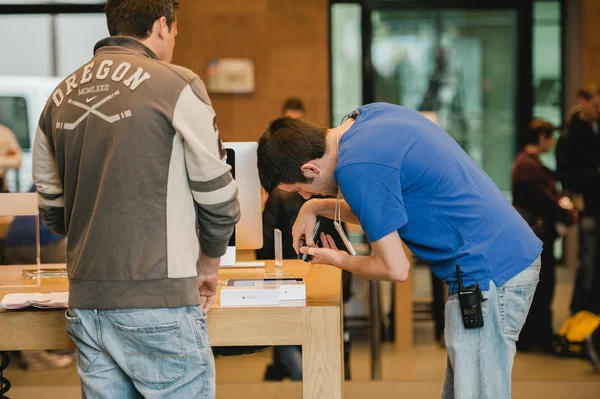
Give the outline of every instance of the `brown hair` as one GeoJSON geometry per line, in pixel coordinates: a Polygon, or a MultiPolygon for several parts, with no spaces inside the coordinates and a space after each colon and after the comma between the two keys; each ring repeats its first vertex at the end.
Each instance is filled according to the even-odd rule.
{"type": "Polygon", "coordinates": [[[325,137],[327,130],[305,120],[296,119],[291,117],[281,117],[271,122],[259,140],[258,153],[258,167],[261,184],[268,193],[272,192],[281,183],[289,184],[310,182],[302,173],[301,168],[306,162],[321,158],[325,155],[326,147],[325,137]]]}
{"type": "Polygon", "coordinates": [[[140,39],[146,39],[151,33],[154,22],[164,16],[166,20],[169,30],[176,18],[176,12],[179,8],[179,4],[177,0],[108,0],[104,9],[107,17],[107,23],[109,32],[111,36],[128,36],[140,39]]]}

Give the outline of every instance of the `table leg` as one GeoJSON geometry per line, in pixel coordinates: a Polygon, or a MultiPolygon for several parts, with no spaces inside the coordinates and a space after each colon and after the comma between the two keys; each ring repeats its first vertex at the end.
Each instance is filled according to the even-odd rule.
{"type": "Polygon", "coordinates": [[[408,278],[405,282],[395,283],[395,312],[394,316],[395,320],[395,346],[399,349],[405,350],[412,348],[413,344],[413,282],[412,284],[413,274],[411,270],[408,278]]]}
{"type": "Polygon", "coordinates": [[[315,307],[306,307],[304,329],[303,358],[303,399],[342,399],[343,395],[342,385],[343,381],[343,363],[342,312],[341,307],[315,307]]]}
{"type": "Polygon", "coordinates": [[[404,350],[413,348],[413,292],[414,264],[411,251],[403,244],[406,254],[411,266],[407,280],[401,283],[395,283],[394,311],[395,327],[394,325],[395,337],[395,344],[396,348],[404,350]]]}
{"type": "Polygon", "coordinates": [[[370,310],[370,329],[369,333],[370,337],[371,365],[371,381],[377,381],[381,380],[381,323],[382,319],[380,301],[380,295],[379,291],[380,285],[378,280],[372,280],[369,282],[370,310]]]}
{"type": "Polygon", "coordinates": [[[8,354],[8,352],[0,351],[0,399],[8,398],[4,395],[10,390],[11,385],[8,379],[3,376],[3,371],[7,368],[10,363],[10,357],[8,354]]]}

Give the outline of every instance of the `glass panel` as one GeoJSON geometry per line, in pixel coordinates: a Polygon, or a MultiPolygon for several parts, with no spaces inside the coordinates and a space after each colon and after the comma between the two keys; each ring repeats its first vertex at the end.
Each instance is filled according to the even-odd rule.
{"type": "Polygon", "coordinates": [[[51,17],[47,15],[0,15],[0,49],[2,49],[2,62],[0,62],[0,75],[50,76],[52,72],[51,25],[51,17]]]}
{"type": "Polygon", "coordinates": [[[94,45],[100,40],[109,36],[105,14],[71,14],[57,15],[56,20],[57,48],[58,70],[59,76],[66,76],[74,71],[92,58],[94,45]]]}
{"type": "MultiPolygon", "coordinates": [[[[534,19],[533,30],[533,72],[534,102],[533,117],[545,119],[558,126],[562,125],[562,67],[561,38],[562,34],[560,1],[539,1],[534,3],[533,15],[534,19]]],[[[540,157],[543,163],[551,169],[555,169],[556,164],[554,150],[540,157]]]]}
{"type": "Polygon", "coordinates": [[[29,133],[27,106],[25,99],[22,97],[4,97],[0,96],[0,124],[1,124],[7,127],[14,133],[21,148],[25,150],[31,148],[29,133]]]}
{"type": "Polygon", "coordinates": [[[337,125],[345,115],[362,104],[362,49],[361,26],[361,6],[354,4],[334,4],[331,8],[332,84],[332,125],[337,125]]]}
{"type": "MultiPolygon", "coordinates": [[[[561,126],[563,122],[562,86],[563,74],[561,61],[562,57],[561,38],[562,34],[560,1],[549,1],[535,1],[533,11],[533,75],[534,99],[533,114],[534,118],[546,119],[557,126],[561,126]]],[[[555,148],[549,152],[541,155],[539,160],[552,170],[556,170],[555,148]]],[[[557,259],[562,259],[563,238],[561,237],[555,241],[554,254],[557,259]]],[[[555,139],[558,140],[558,132],[555,139]]]]}
{"type": "Polygon", "coordinates": [[[505,192],[510,192],[510,172],[515,150],[516,45],[516,12],[512,10],[493,10],[391,11],[372,12],[373,40],[371,51],[374,73],[374,101],[385,101],[424,111],[436,111],[439,124],[456,140],[496,183],[505,192]]]}

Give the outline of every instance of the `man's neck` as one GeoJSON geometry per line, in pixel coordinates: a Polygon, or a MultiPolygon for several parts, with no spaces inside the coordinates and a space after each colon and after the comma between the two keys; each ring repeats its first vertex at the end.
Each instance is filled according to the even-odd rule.
{"type": "Polygon", "coordinates": [[[326,152],[330,154],[337,164],[339,145],[339,143],[342,137],[349,129],[353,125],[355,121],[354,119],[349,119],[342,124],[336,127],[332,128],[327,131],[326,138],[326,152]]]}
{"type": "Polygon", "coordinates": [[[541,153],[539,146],[530,144],[529,144],[525,146],[524,150],[527,154],[532,155],[538,157],[541,153]]]}
{"type": "Polygon", "coordinates": [[[162,60],[159,50],[155,44],[155,42],[152,37],[153,36],[149,36],[148,38],[142,40],[134,38],[135,39],[139,41],[153,52],[159,60],[162,60]]]}

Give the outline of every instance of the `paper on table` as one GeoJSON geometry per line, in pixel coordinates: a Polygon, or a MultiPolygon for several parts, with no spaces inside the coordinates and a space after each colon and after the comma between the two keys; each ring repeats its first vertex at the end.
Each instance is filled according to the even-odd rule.
{"type": "Polygon", "coordinates": [[[54,292],[45,294],[41,293],[19,293],[7,294],[0,303],[0,309],[22,309],[31,306],[39,308],[68,308],[68,292],[54,292]]]}

